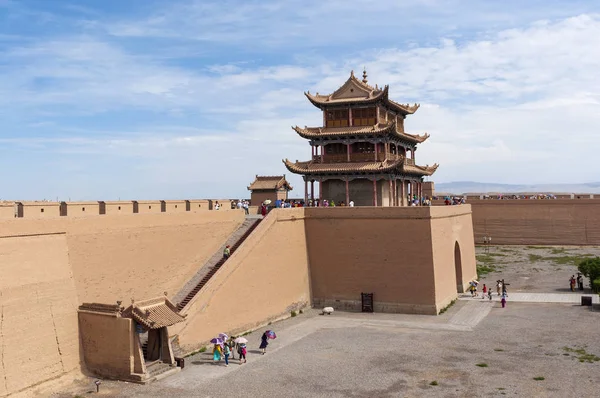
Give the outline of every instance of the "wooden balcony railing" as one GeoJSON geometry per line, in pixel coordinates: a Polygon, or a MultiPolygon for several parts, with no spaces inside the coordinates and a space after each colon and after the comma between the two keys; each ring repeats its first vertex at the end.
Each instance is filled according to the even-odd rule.
{"type": "MultiPolygon", "coordinates": [[[[350,162],[371,162],[375,161],[382,162],[386,159],[386,153],[378,153],[376,157],[374,153],[351,153],[349,159],[350,162]]],[[[348,162],[348,154],[325,154],[322,159],[320,154],[313,156],[313,163],[344,163],[348,162]]],[[[405,164],[414,165],[414,159],[405,158],[403,155],[395,154],[387,154],[387,159],[392,161],[404,158],[405,164]]]]}

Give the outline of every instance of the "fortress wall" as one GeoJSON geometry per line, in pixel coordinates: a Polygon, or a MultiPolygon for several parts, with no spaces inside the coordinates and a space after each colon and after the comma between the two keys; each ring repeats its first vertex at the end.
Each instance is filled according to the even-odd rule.
{"type": "Polygon", "coordinates": [[[106,215],[130,214],[133,214],[133,201],[106,201],[105,204],[105,209],[106,215]]]}
{"type": "Polygon", "coordinates": [[[3,203],[0,204],[0,220],[9,219],[13,219],[15,216],[15,204],[11,202],[5,204],[3,203]]]}
{"type": "Polygon", "coordinates": [[[164,201],[165,211],[165,212],[170,213],[175,213],[186,212],[187,204],[185,200],[168,200],[164,201]]]}
{"type": "Polygon", "coordinates": [[[120,299],[127,305],[132,297],[138,300],[162,295],[165,290],[171,296],[176,293],[215,252],[240,225],[244,219],[243,212],[229,212],[225,213],[204,213],[142,214],[112,218],[112,222],[103,226],[96,223],[73,225],[68,234],[69,254],[79,294],[80,302],[93,302],[114,303],[120,299]]]}
{"type": "Polygon", "coordinates": [[[157,213],[161,213],[161,203],[160,199],[155,201],[137,201],[138,205],[138,213],[141,214],[146,214],[151,213],[153,214],[157,213]]]}
{"type": "Polygon", "coordinates": [[[460,292],[466,291],[469,282],[477,278],[475,251],[473,233],[473,225],[471,217],[471,205],[462,205],[461,206],[431,207],[431,217],[432,242],[435,276],[436,303],[438,311],[448,305],[457,295],[457,286],[460,292]]]}
{"type": "Polygon", "coordinates": [[[67,239],[65,234],[21,237],[6,237],[0,238],[0,304],[2,316],[0,339],[2,350],[2,362],[0,366],[0,397],[68,374],[80,375],[80,356],[77,317],[77,292],[68,261],[67,239]]]}
{"type": "MultiPolygon", "coordinates": [[[[196,271],[197,267],[205,263],[231,234],[240,226],[244,219],[243,212],[225,212],[134,214],[115,217],[108,216],[75,218],[64,217],[42,220],[14,219],[0,222],[0,237],[7,236],[53,233],[66,233],[70,262],[80,302],[115,303],[118,299],[127,304],[132,297],[139,300],[160,295],[166,290],[171,296],[182,287],[196,271]]],[[[10,265],[19,270],[22,265],[16,262],[10,265]]],[[[43,268],[44,262],[41,258],[38,267],[43,268]]]]}
{"type": "Polygon", "coordinates": [[[273,320],[289,315],[290,311],[298,309],[310,304],[310,294],[307,250],[305,242],[304,209],[276,209],[272,211],[205,286],[183,312],[187,314],[186,323],[170,327],[171,334],[178,334],[180,345],[185,352],[192,351],[208,341],[220,332],[234,334],[259,327],[273,320]]]}
{"type": "Polygon", "coordinates": [[[100,215],[100,203],[96,201],[97,202],[66,202],[67,216],[72,217],[92,216],[96,216],[100,215]]]}
{"type": "Polygon", "coordinates": [[[194,212],[211,210],[210,209],[210,201],[208,200],[189,200],[190,204],[190,211],[194,212]]]}
{"type": "Polygon", "coordinates": [[[361,292],[374,293],[375,310],[389,312],[436,313],[434,285],[429,282],[434,278],[430,208],[424,207],[360,208],[339,207],[335,208],[306,208],[306,233],[311,273],[312,291],[315,306],[330,304],[337,308],[360,310],[361,292]]]}
{"type": "Polygon", "coordinates": [[[22,202],[23,206],[23,217],[31,219],[44,219],[49,218],[60,217],[60,202],[22,202]]]}
{"type": "Polygon", "coordinates": [[[492,236],[492,244],[539,245],[600,245],[600,200],[595,199],[579,200],[482,200],[472,201],[473,218],[475,242],[481,245],[484,236],[492,236]]]}

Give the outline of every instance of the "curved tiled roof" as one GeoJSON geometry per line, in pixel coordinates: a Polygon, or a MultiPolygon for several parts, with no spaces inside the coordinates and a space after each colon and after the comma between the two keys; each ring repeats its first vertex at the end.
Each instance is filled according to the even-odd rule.
{"type": "Polygon", "coordinates": [[[293,189],[291,185],[287,181],[284,175],[280,176],[260,176],[256,175],[255,180],[246,188],[249,190],[275,190],[285,186],[289,190],[293,189]]]}
{"type": "Polygon", "coordinates": [[[293,173],[306,175],[327,174],[367,173],[368,174],[388,172],[395,170],[409,174],[424,175],[430,176],[436,171],[439,165],[427,166],[419,166],[406,164],[402,158],[394,161],[387,160],[383,162],[327,163],[316,163],[312,161],[296,162],[290,162],[287,158],[283,162],[288,170],[293,173]]]}
{"type": "Polygon", "coordinates": [[[327,138],[350,136],[356,135],[357,136],[384,135],[389,134],[401,139],[414,143],[421,143],[429,138],[428,132],[423,135],[415,135],[402,132],[397,128],[396,122],[392,122],[387,124],[382,123],[371,126],[360,126],[328,128],[315,127],[311,128],[307,127],[301,128],[297,126],[292,128],[302,137],[306,139],[327,138]]]}
{"type": "Polygon", "coordinates": [[[398,112],[406,115],[415,113],[420,106],[417,104],[412,105],[407,104],[403,104],[393,101],[388,98],[389,86],[387,85],[382,88],[369,86],[366,82],[358,80],[352,71],[349,79],[339,88],[331,94],[325,95],[314,95],[309,92],[304,93],[311,103],[319,108],[325,107],[329,105],[344,104],[355,104],[353,103],[368,104],[375,103],[381,101],[385,103],[387,107],[398,112]],[[340,94],[350,87],[356,88],[359,94],[355,97],[340,97],[340,94]]]}
{"type": "Polygon", "coordinates": [[[150,329],[156,329],[173,325],[180,322],[184,321],[185,316],[180,315],[176,307],[165,297],[159,297],[152,299],[133,303],[132,305],[123,311],[121,316],[125,318],[132,318],[139,323],[150,329]]]}

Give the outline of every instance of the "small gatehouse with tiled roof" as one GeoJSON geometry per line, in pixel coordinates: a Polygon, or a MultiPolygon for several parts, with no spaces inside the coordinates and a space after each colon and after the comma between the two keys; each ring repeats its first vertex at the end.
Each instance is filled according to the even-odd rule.
{"type": "Polygon", "coordinates": [[[126,308],[118,304],[84,303],[78,309],[81,342],[86,368],[98,376],[141,383],[145,383],[180,370],[176,365],[171,341],[168,331],[168,327],[184,321],[186,317],[179,313],[175,305],[165,296],[142,301],[134,301],[126,308]]]}
{"type": "Polygon", "coordinates": [[[420,105],[400,104],[388,98],[389,87],[369,86],[366,70],[361,81],[351,72],[349,79],[333,93],[325,95],[305,93],[309,101],[323,112],[323,127],[292,127],[300,137],[309,140],[312,150],[311,160],[305,161],[283,161],[287,169],[293,173],[302,175],[305,182],[305,202],[316,201],[314,183],[319,182],[319,201],[324,200],[347,203],[353,201],[355,205],[370,206],[406,206],[415,198],[420,205],[423,194],[422,185],[424,177],[433,175],[439,165],[418,166],[415,161],[416,146],[429,138],[428,134],[417,135],[406,133],[404,126],[405,117],[416,112],[420,105]]]}
{"type": "Polygon", "coordinates": [[[288,192],[293,189],[285,177],[285,175],[273,176],[262,176],[256,175],[254,181],[247,187],[251,192],[251,205],[255,206],[259,205],[265,201],[270,200],[274,203],[278,200],[288,200],[288,192]]]}

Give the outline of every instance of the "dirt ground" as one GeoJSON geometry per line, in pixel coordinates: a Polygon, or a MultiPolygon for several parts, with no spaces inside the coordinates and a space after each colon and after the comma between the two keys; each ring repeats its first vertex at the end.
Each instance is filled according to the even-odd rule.
{"type": "MultiPolygon", "coordinates": [[[[478,246],[476,250],[478,269],[481,284],[495,287],[495,281],[505,278],[505,282],[509,283],[508,290],[515,292],[565,293],[570,291],[569,280],[572,275],[577,276],[577,263],[583,259],[590,257],[600,256],[600,247],[578,246],[555,247],[549,246],[492,246],[488,247],[478,246]],[[484,273],[487,269],[490,273],[484,273]]],[[[590,293],[589,281],[584,277],[585,293],[590,293]]]]}

